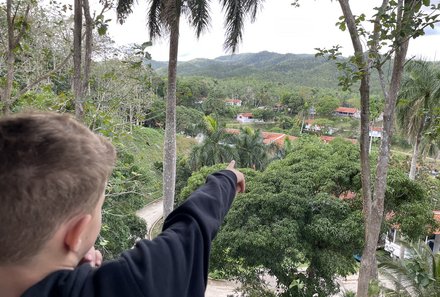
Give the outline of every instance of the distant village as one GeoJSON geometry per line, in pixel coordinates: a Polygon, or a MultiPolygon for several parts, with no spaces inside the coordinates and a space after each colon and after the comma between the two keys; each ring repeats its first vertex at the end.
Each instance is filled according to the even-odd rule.
{"type": "MultiPolygon", "coordinates": [[[[312,106],[308,112],[309,118],[304,121],[302,128],[304,131],[321,134],[326,134],[324,135],[319,135],[320,139],[327,143],[331,141],[335,138],[333,135],[336,131],[336,129],[332,127],[324,127],[315,123],[315,119],[316,111],[312,106]]],[[[281,147],[287,139],[291,141],[296,139],[296,136],[289,135],[282,133],[278,133],[262,131],[262,134],[265,144],[275,143],[281,147]]],[[[339,107],[334,110],[333,115],[337,117],[347,117],[356,119],[360,119],[360,109],[349,107],[339,107]]],[[[238,123],[243,124],[260,123],[265,122],[261,119],[255,118],[253,114],[249,112],[238,113],[235,119],[238,123]]],[[[374,126],[370,126],[370,136],[372,139],[377,138],[382,138],[382,127],[374,126]]],[[[228,106],[242,107],[242,100],[238,99],[225,99],[225,105],[228,106]]],[[[239,134],[239,129],[232,129],[228,128],[226,131],[232,134],[239,134]]],[[[276,111],[284,110],[285,107],[279,104],[272,108],[276,111]]],[[[353,143],[357,143],[357,139],[346,139],[353,143]]],[[[375,120],[378,122],[382,121],[382,116],[375,120]]],[[[263,109],[267,107],[259,107],[263,109]]]]}

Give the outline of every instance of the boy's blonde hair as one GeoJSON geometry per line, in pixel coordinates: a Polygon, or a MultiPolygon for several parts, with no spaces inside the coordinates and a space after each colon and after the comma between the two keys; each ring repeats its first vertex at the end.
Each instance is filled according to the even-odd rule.
{"type": "Polygon", "coordinates": [[[106,181],[112,170],[115,160],[115,150],[111,143],[102,137],[93,133],[87,128],[69,116],[52,113],[30,113],[4,117],[0,121],[0,265],[19,263],[24,262],[36,255],[61,224],[77,214],[92,212],[104,190],[106,181]]]}

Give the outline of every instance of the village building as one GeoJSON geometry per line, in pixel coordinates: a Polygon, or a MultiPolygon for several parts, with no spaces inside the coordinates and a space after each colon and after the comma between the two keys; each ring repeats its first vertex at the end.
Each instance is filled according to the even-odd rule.
{"type": "Polygon", "coordinates": [[[337,116],[349,117],[354,118],[360,118],[360,112],[358,109],[354,108],[343,107],[339,107],[335,110],[334,114],[337,116]]]}
{"type": "Polygon", "coordinates": [[[255,120],[252,113],[241,113],[237,115],[236,120],[241,123],[251,123],[255,121],[255,120]]]}
{"type": "Polygon", "coordinates": [[[316,124],[314,119],[307,119],[309,120],[305,120],[304,124],[303,129],[310,132],[314,132],[319,134],[323,134],[332,135],[337,131],[335,128],[327,126],[323,126],[316,124]]]}
{"type": "MultiPolygon", "coordinates": [[[[286,139],[290,140],[288,141],[293,141],[297,139],[297,137],[281,133],[269,132],[262,131],[261,134],[263,138],[263,143],[267,145],[271,144],[275,144],[281,147],[284,145],[286,139]]],[[[240,134],[240,130],[238,129],[227,128],[223,130],[228,134],[232,134],[236,135],[240,134]]]]}
{"type": "Polygon", "coordinates": [[[225,101],[225,105],[228,106],[234,106],[241,107],[242,105],[242,100],[236,99],[226,99],[225,101]]]}
{"type": "Polygon", "coordinates": [[[383,128],[381,127],[370,127],[369,132],[369,137],[374,138],[382,138],[383,130],[383,128]]]}
{"type": "Polygon", "coordinates": [[[323,129],[319,126],[320,125],[315,124],[313,119],[307,119],[309,120],[305,120],[304,125],[304,129],[308,131],[319,132],[323,129]]]}

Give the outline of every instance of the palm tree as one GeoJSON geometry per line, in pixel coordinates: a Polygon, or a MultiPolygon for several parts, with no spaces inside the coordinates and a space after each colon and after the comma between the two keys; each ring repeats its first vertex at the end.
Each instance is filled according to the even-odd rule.
{"type": "Polygon", "coordinates": [[[385,289],[387,296],[429,297],[440,297],[440,254],[434,255],[428,246],[422,241],[417,243],[403,243],[406,247],[409,257],[408,259],[393,259],[388,255],[379,258],[379,271],[384,278],[392,283],[394,287],[385,289]]]}
{"type": "MultiPolygon", "coordinates": [[[[198,38],[207,27],[210,21],[209,12],[209,0],[149,0],[150,6],[148,14],[148,25],[151,39],[161,36],[164,31],[170,34],[170,39],[168,73],[168,87],[165,130],[163,176],[164,218],[172,211],[174,203],[175,180],[176,172],[176,83],[177,57],[178,51],[179,25],[182,14],[188,18],[189,22],[196,30],[196,35],[198,38]]],[[[237,49],[239,43],[242,39],[242,34],[244,23],[246,16],[250,16],[253,22],[260,5],[264,0],[219,0],[225,12],[226,39],[224,45],[225,49],[230,50],[234,53],[237,49]]],[[[118,0],[117,9],[118,18],[122,23],[132,10],[133,0],[118,0]]]]}
{"type": "Polygon", "coordinates": [[[235,148],[237,152],[238,158],[238,167],[247,167],[259,170],[262,170],[266,167],[270,160],[269,156],[270,152],[275,150],[277,148],[275,144],[271,144],[267,145],[263,143],[263,138],[259,130],[254,131],[251,127],[240,128],[240,133],[236,139],[235,144],[235,148]]]}
{"type": "Polygon", "coordinates": [[[189,164],[193,170],[197,170],[204,166],[211,166],[220,163],[226,163],[238,157],[233,144],[234,140],[234,135],[226,133],[224,129],[220,127],[217,121],[210,116],[204,116],[204,138],[201,144],[193,148],[190,155],[189,164]]]}
{"type": "Polygon", "coordinates": [[[416,165],[419,154],[421,141],[424,133],[430,126],[433,121],[433,113],[436,107],[440,107],[440,72],[435,69],[433,65],[425,61],[412,61],[407,66],[408,76],[404,78],[399,97],[397,107],[397,119],[401,127],[410,140],[413,144],[413,151],[409,176],[414,181],[416,174],[416,165]]]}

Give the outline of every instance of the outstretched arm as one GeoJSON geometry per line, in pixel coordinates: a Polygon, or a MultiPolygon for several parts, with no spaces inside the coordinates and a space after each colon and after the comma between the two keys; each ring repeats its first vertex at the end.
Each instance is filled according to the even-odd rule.
{"type": "MultiPolygon", "coordinates": [[[[119,273],[121,277],[128,278],[133,283],[132,288],[133,297],[137,291],[140,295],[151,297],[155,296],[166,297],[194,297],[203,296],[207,284],[208,266],[211,243],[228,211],[237,192],[243,192],[245,188],[245,180],[243,174],[234,168],[235,162],[231,162],[226,169],[208,176],[206,183],[197,190],[180,206],[171,213],[164,222],[163,232],[153,241],[142,240],[137,243],[135,248],[124,253],[120,261],[113,263],[122,266],[119,273]]],[[[105,262],[96,273],[104,272],[108,268],[105,262]]]]}

